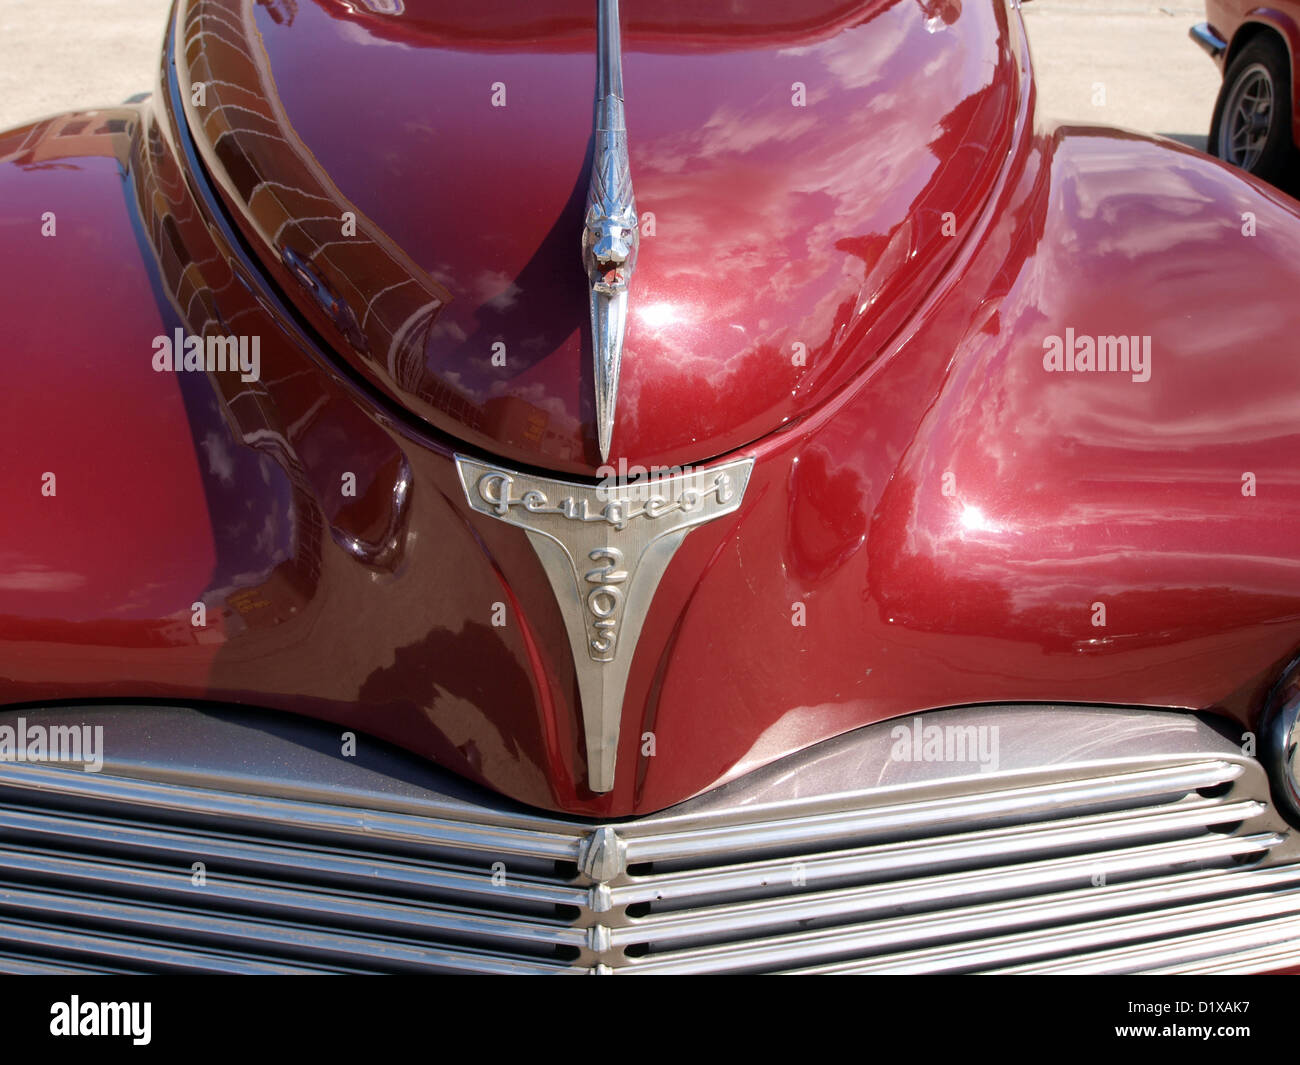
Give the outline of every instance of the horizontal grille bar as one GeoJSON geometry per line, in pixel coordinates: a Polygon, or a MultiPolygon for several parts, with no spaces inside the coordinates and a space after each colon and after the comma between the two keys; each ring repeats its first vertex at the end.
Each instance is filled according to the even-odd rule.
{"type": "Polygon", "coordinates": [[[1127,773],[1108,780],[1069,781],[1016,788],[1003,783],[1001,788],[934,799],[915,798],[877,807],[853,808],[854,795],[840,796],[835,803],[841,807],[810,814],[799,814],[797,805],[753,810],[754,823],[711,827],[692,824],[670,831],[642,831],[635,824],[627,829],[629,863],[700,859],[781,847],[807,848],[845,838],[905,832],[914,835],[951,827],[1054,814],[1064,809],[1083,808],[1175,798],[1197,789],[1214,787],[1237,779],[1242,768],[1225,762],[1210,762],[1127,773]]]}
{"type": "MultiPolygon", "coordinates": [[[[1024,859],[1040,853],[1064,852],[1087,846],[1116,845],[1248,820],[1263,815],[1267,807],[1255,801],[1225,804],[1210,800],[1134,813],[1128,812],[969,833],[920,842],[904,842],[810,856],[800,862],[800,871],[809,884],[859,877],[875,879],[925,868],[931,871],[1001,858],[1024,859]]],[[[669,904],[707,895],[738,895],[764,885],[790,881],[791,861],[785,860],[738,864],[721,870],[661,874],[611,890],[612,901],[629,905],[653,899],[669,904]]]]}
{"type": "MultiPolygon", "coordinates": [[[[169,812],[191,817],[201,815],[204,820],[271,830],[303,838],[313,833],[354,836],[369,841],[406,843],[430,848],[442,846],[497,855],[511,855],[574,860],[583,830],[577,825],[569,832],[498,825],[473,820],[418,816],[286,800],[268,801],[264,796],[227,793],[97,774],[81,773],[48,766],[27,764],[19,766],[0,766],[0,786],[40,790],[44,795],[81,799],[95,799],[115,805],[144,807],[152,813],[169,812]]],[[[473,818],[476,810],[452,811],[473,818]]],[[[550,823],[537,818],[538,826],[550,823]]]]}
{"type": "Polygon", "coordinates": [[[298,751],[278,730],[258,731],[266,772],[250,776],[245,754],[223,769],[221,724],[193,711],[152,708],[141,738],[170,729],[169,760],[151,763],[143,744],[97,774],[65,766],[0,764],[0,970],[18,972],[157,972],[736,973],[1210,971],[1217,962],[1234,971],[1291,963],[1300,953],[1300,855],[1291,829],[1273,808],[1262,769],[1215,730],[1179,713],[1020,707],[945,711],[928,717],[952,723],[998,725],[1016,761],[1002,769],[973,773],[969,766],[889,767],[886,725],[861,730],[826,752],[741,780],[668,812],[625,822],[591,823],[523,811],[451,783],[405,784],[429,767],[384,777],[342,766],[338,782],[318,778],[315,758],[290,782],[274,776],[298,751]],[[178,760],[173,747],[194,735],[194,750],[178,760]],[[789,785],[813,765],[817,784],[789,785]],[[863,787],[864,764],[881,783],[863,787]]]}
{"type": "MultiPolygon", "coordinates": [[[[1235,873],[1192,873],[1140,882],[1064,892],[1031,900],[1022,900],[970,908],[936,917],[912,918],[897,922],[894,927],[879,925],[869,948],[878,952],[892,945],[914,943],[924,939],[971,941],[1002,929],[1037,924],[1053,931],[1084,916],[1203,900],[1206,908],[1235,893],[1300,887],[1300,870],[1282,869],[1274,877],[1235,873]]],[[[907,959],[895,956],[880,961],[858,959],[799,969],[806,973],[858,973],[885,972],[889,965],[906,964],[907,959]]],[[[1061,940],[1051,935],[1039,938],[1038,947],[1050,953],[1067,948],[1061,940]]],[[[929,972],[949,971],[932,958],[922,963],[916,971],[929,972]]],[[[977,959],[967,956],[958,967],[970,971],[983,971],[977,959]]],[[[1038,962],[1026,967],[1027,972],[1051,971],[1051,963],[1038,962]]],[[[1099,935],[1097,925],[1088,926],[1090,934],[1099,935]]]]}
{"type": "MultiPolygon", "coordinates": [[[[363,883],[391,892],[428,895],[467,902],[500,898],[502,891],[491,883],[485,864],[479,872],[469,873],[433,863],[368,856],[363,853],[262,843],[252,839],[186,832],[167,827],[126,825],[68,815],[36,814],[0,804],[0,820],[11,839],[74,847],[78,840],[118,849],[137,858],[183,861],[187,865],[195,855],[246,875],[293,877],[307,871],[322,883],[348,884],[363,883]]],[[[589,893],[583,888],[516,878],[509,885],[514,901],[554,906],[583,906],[589,893]]]]}
{"type": "Polygon", "coordinates": [[[1117,854],[1089,855],[959,874],[803,895],[787,900],[769,900],[702,909],[685,916],[670,915],[649,918],[613,932],[616,941],[664,941],[713,935],[728,930],[758,930],[834,917],[853,918],[865,913],[886,913],[901,907],[915,907],[1028,889],[1049,890],[1054,887],[1085,882],[1094,877],[1163,869],[1185,863],[1206,862],[1264,853],[1280,839],[1274,834],[1129,849],[1117,854]]]}

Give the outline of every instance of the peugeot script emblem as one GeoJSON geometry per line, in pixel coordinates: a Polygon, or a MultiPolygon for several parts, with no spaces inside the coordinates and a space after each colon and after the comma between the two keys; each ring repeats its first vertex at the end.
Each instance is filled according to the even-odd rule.
{"type": "Polygon", "coordinates": [[[544,569],[561,610],[576,669],[588,760],[589,787],[596,793],[609,792],[613,787],[623,700],[631,661],[649,605],[672,556],[691,528],[737,510],[740,505],[754,464],[748,457],[709,468],[612,487],[578,484],[515,471],[456,455],[457,468],[469,505],[476,511],[524,529],[544,569]]]}

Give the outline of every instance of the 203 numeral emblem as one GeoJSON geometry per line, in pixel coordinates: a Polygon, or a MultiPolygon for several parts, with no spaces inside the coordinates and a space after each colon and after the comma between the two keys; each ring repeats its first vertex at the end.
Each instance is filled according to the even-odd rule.
{"type": "Polygon", "coordinates": [[[585,579],[595,585],[586,595],[586,606],[592,617],[596,633],[589,641],[593,656],[598,660],[612,659],[617,640],[617,617],[623,601],[622,584],[628,580],[628,571],[622,568],[624,561],[623,552],[617,548],[606,547],[590,551],[589,557],[594,563],[603,561],[604,565],[586,572],[585,579]]]}

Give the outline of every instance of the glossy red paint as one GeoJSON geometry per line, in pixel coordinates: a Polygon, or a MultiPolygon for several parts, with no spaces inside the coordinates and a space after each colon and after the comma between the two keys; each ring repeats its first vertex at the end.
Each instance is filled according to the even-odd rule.
{"type": "MultiPolygon", "coordinates": [[[[143,695],[234,701],[310,715],[393,741],[527,804],[579,814],[629,815],[663,808],[764,763],[865,724],[941,706],[1004,701],[1109,703],[1214,710],[1251,725],[1280,667],[1300,645],[1297,448],[1300,222],[1293,201],[1208,158],[1170,144],[1112,130],[1034,128],[1028,81],[1022,83],[1008,151],[986,200],[886,344],[865,328],[853,335],[843,388],[824,388],[799,419],[741,449],[757,459],[743,509],[687,536],[653,602],[630,677],[615,792],[587,793],[573,668],[555,600],[522,532],[468,511],[450,457],[462,443],[390,408],[302,332],[226,228],[201,182],[184,167],[185,142],[166,86],[147,107],[100,113],[84,137],[76,115],[0,138],[0,202],[5,203],[0,315],[33,323],[5,357],[11,382],[5,452],[33,457],[5,488],[24,504],[2,534],[8,575],[79,574],[99,598],[82,612],[68,589],[7,586],[0,701],[143,695]],[[155,374],[150,340],[178,325],[191,332],[260,335],[262,374],[252,386],[226,374],[155,374]],[[1151,377],[1046,372],[1043,341],[1071,329],[1078,335],[1150,335],[1151,377]],[[56,448],[60,488],[58,534],[38,495],[43,447],[56,448]],[[197,600],[220,622],[198,643],[182,623],[197,600]],[[59,242],[38,239],[43,203],[60,213],[59,242]],[[83,488],[117,471],[128,497],[83,488]],[[47,330],[78,359],[68,365],[51,356],[47,330]],[[154,454],[160,481],[144,483],[136,463],[154,454]],[[655,731],[656,757],[640,757],[640,734],[655,731]],[[123,601],[131,632],[104,622],[123,601]],[[337,489],[345,474],[357,475],[356,500],[337,489]],[[506,626],[490,624],[494,602],[507,604],[506,626]],[[792,603],[806,604],[806,626],[792,626],[792,603]],[[1245,211],[1256,214],[1256,237],[1241,235],[1245,211]],[[158,633],[158,645],[136,650],[137,633],[158,633]],[[70,299],[100,315],[67,314],[70,299]]],[[[1012,14],[1005,50],[1023,66],[1021,27],[1012,14]]],[[[907,0],[879,18],[926,17],[907,0]]],[[[402,249],[371,230],[371,253],[402,249]]]]}
{"type": "MultiPolygon", "coordinates": [[[[227,204],[288,293],[340,356],[436,428],[511,461],[585,476],[598,469],[586,278],[578,250],[588,178],[594,85],[594,28],[588,4],[541,3],[524,20],[525,40],[515,10],[444,16],[442,3],[409,2],[400,16],[356,18],[353,4],[321,0],[285,12],[232,0],[194,0],[187,8],[179,69],[187,102],[197,82],[206,90],[185,112],[227,204]],[[288,246],[349,309],[341,329],[281,264],[288,246]],[[358,219],[355,239],[339,234],[344,215],[358,219]],[[348,79],[320,78],[321,69],[349,69],[348,79]]],[[[631,313],[611,459],[646,466],[695,464],[746,445],[815,408],[871,365],[967,234],[1007,154],[1021,83],[1001,4],[822,1],[775,19],[775,4],[731,16],[732,6],[677,3],[631,6],[623,41],[632,169],[645,236],[630,292],[631,313]]]]}
{"type": "Polygon", "coordinates": [[[129,337],[145,344],[163,329],[163,312],[141,275],[109,265],[139,259],[130,219],[122,203],[127,123],[135,117],[126,111],[74,115],[0,136],[0,248],[0,321],[5,322],[4,391],[0,401],[0,485],[6,500],[0,556],[0,644],[5,648],[1,673],[11,696],[28,684],[72,682],[85,672],[109,695],[121,684],[145,693],[172,679],[205,677],[215,647],[195,641],[189,621],[193,596],[210,574],[216,547],[197,479],[201,443],[193,438],[175,379],[150,372],[147,358],[129,358],[129,337]]]}

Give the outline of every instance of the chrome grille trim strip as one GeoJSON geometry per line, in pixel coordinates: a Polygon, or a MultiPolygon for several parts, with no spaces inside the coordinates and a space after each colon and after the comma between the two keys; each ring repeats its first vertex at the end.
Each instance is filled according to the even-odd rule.
{"type": "Polygon", "coordinates": [[[122,971],[181,971],[228,974],[284,974],[321,972],[319,968],[233,956],[225,953],[156,944],[136,938],[125,938],[100,934],[84,929],[71,932],[48,928],[40,924],[0,921],[0,944],[13,943],[25,952],[34,948],[73,951],[79,956],[102,959],[106,967],[95,967],[95,972],[122,971]]]}
{"type": "Polygon", "coordinates": [[[66,975],[73,974],[96,975],[114,974],[119,975],[131,975],[129,970],[114,968],[97,968],[65,962],[60,964],[55,964],[37,959],[26,958],[18,955],[12,955],[7,957],[0,957],[0,974],[9,975],[66,975]]]}
{"type": "MultiPolygon", "coordinates": [[[[1284,928],[1300,923],[1300,887],[1264,895],[1248,896],[1230,901],[1182,907],[1152,916],[1143,916],[1086,924],[1053,942],[1053,949],[1063,951],[1071,947],[1086,948],[1120,939],[1137,939],[1155,935],[1178,936],[1170,942],[1138,949],[1120,949],[1102,952],[1084,951],[1073,958],[1052,964],[1037,962],[1032,966],[1015,966],[993,971],[1014,972],[1138,972],[1159,959],[1167,963],[1200,943],[1226,937],[1240,946],[1259,944],[1259,934],[1270,918],[1287,917],[1294,920],[1282,923],[1284,928]],[[1195,937],[1182,935],[1223,924],[1236,924],[1236,928],[1224,932],[1212,931],[1195,937]],[[1122,964],[1103,967],[1098,963],[1103,959],[1122,960],[1122,964]],[[1257,927],[1244,923],[1264,919],[1257,927]]],[[[1034,945],[1028,936],[981,950],[981,956],[1005,958],[1034,945]]]]}
{"type": "MultiPolygon", "coordinates": [[[[1234,891],[1300,889],[1300,869],[1292,868],[1259,873],[1193,873],[1128,884],[1063,892],[1031,903],[1020,900],[964,910],[952,917],[940,917],[933,928],[908,929],[899,921],[899,939],[910,932],[926,932],[936,939],[957,930],[992,930],[1013,925],[1136,907],[1158,903],[1203,901],[1185,908],[1213,919],[1215,910],[1234,891]]],[[[893,966],[901,966],[907,972],[907,960],[898,954],[884,958],[836,962],[788,970],[808,974],[894,972],[893,966]]],[[[915,971],[933,972],[952,971],[967,968],[985,972],[974,958],[960,964],[954,959],[945,968],[923,965],[915,971]]],[[[1055,963],[1040,961],[1014,969],[1009,967],[993,971],[1042,973],[1056,971],[1055,963]]],[[[1089,929],[1084,935],[1104,937],[1105,929],[1100,923],[1076,926],[1089,929]]],[[[905,919],[922,926],[935,920],[931,914],[905,919]]],[[[914,966],[923,956],[921,951],[908,956],[914,966]]],[[[883,938],[872,943],[876,950],[889,942],[883,938]]],[[[1014,936],[998,942],[1015,942],[1014,936]]],[[[938,949],[930,953],[937,957],[942,951],[938,949]]],[[[1019,936],[1021,945],[1030,940],[1019,936]]],[[[1078,958],[1060,963],[1066,966],[1078,958]]]]}
{"type": "Polygon", "coordinates": [[[33,789],[47,793],[184,813],[201,811],[205,817],[224,818],[239,824],[284,828],[300,834],[315,831],[351,834],[365,839],[464,848],[486,853],[574,860],[585,828],[542,818],[516,818],[516,826],[485,819],[477,808],[450,805],[429,817],[284,800],[269,802],[263,797],[83,773],[41,765],[0,763],[0,786],[33,789]]]}
{"type": "MultiPolygon", "coordinates": [[[[1054,812],[1071,804],[1129,801],[1143,799],[1177,798],[1199,788],[1213,787],[1239,778],[1242,767],[1215,760],[1198,765],[1184,765],[1127,773],[1101,784],[1095,781],[1039,784],[1021,788],[1007,787],[974,797],[969,794],[862,809],[829,809],[801,815],[796,807],[760,807],[748,811],[756,821],[750,825],[695,826],[690,820],[666,833],[647,822],[619,828],[627,839],[629,864],[710,857],[785,845],[805,846],[861,835],[940,828],[999,818],[1054,812]]],[[[835,802],[845,806],[870,799],[869,792],[836,797],[835,802]]]]}
{"type": "Polygon", "coordinates": [[[45,765],[0,763],[0,971],[662,973],[670,972],[1219,971],[1268,967],[1300,956],[1300,850],[1296,834],[1274,808],[1262,768],[1218,730],[1185,715],[1146,710],[986,707],[927,714],[944,722],[997,724],[1005,762],[986,774],[950,764],[890,764],[887,722],[835,740],[659,814],[629,821],[587,822],[521,810],[420,765],[345,763],[283,727],[258,731],[254,750],[242,728],[198,711],[151,707],[133,716],[114,707],[112,757],[101,774],[45,765]],[[190,883],[195,861],[207,865],[204,885],[190,883]]]}
{"type": "MultiPolygon", "coordinates": [[[[1185,874],[1132,884],[1064,892],[1028,904],[1022,900],[964,910],[957,915],[926,923],[925,918],[912,919],[919,927],[908,930],[901,921],[896,934],[900,942],[907,935],[916,933],[936,939],[955,933],[988,932],[1030,923],[1075,918],[1081,913],[1101,914],[1147,905],[1231,895],[1245,886],[1260,886],[1252,879],[1248,885],[1238,875],[1214,872],[1185,874]]],[[[872,961],[859,959],[798,969],[802,974],[875,972],[872,961]]],[[[1280,887],[1300,884],[1300,873],[1291,872],[1261,886],[1280,887]]],[[[1035,972],[1044,972],[1044,964],[1028,967],[1035,972]]]]}
{"type": "MultiPolygon", "coordinates": [[[[286,888],[215,874],[201,889],[206,905],[240,906],[246,913],[275,912],[287,919],[329,921],[346,915],[350,927],[383,926],[424,933],[441,932],[487,940],[515,940],[537,944],[583,944],[586,936],[580,928],[536,918],[528,921],[512,920],[497,916],[410,904],[400,905],[358,893],[286,888]]],[[[167,871],[80,859],[50,857],[0,848],[0,876],[26,875],[44,880],[55,879],[89,895],[102,895],[114,890],[182,904],[197,891],[187,877],[167,871]]],[[[0,910],[16,907],[16,892],[0,886],[0,910]]]]}
{"type": "MultiPolygon", "coordinates": [[[[921,861],[931,870],[950,864],[1002,855],[1023,857],[1042,850],[1079,843],[1120,842],[1162,832],[1171,832],[1261,816],[1267,807],[1255,801],[1227,804],[1205,801],[1184,806],[1158,807],[1156,813],[1094,816],[1051,823],[1050,827],[1023,828],[1019,826],[943,838],[937,841],[907,842],[831,853],[803,861],[808,881],[819,882],[838,876],[876,874],[915,867],[921,861]]],[[[610,891],[613,902],[626,905],[653,899],[669,902],[714,893],[752,889],[756,882],[789,874],[789,860],[777,862],[756,862],[730,867],[721,872],[662,874],[655,876],[651,887],[637,882],[610,891]]]]}
{"type": "Polygon", "coordinates": [[[1300,966],[1300,922],[1280,921],[1271,923],[1265,928],[1255,927],[1249,944],[1243,949],[1225,936],[1204,937],[1205,944],[1213,946],[1206,961],[1181,961],[1167,967],[1149,966],[1142,969],[1146,975],[1245,975],[1286,969],[1300,966]],[[1260,938],[1277,938],[1279,942],[1257,947],[1260,938]]]}
{"type": "MultiPolygon", "coordinates": [[[[312,951],[316,964],[291,967],[333,971],[369,972],[435,969],[485,973],[552,972],[557,966],[493,957],[489,951],[436,949],[383,937],[313,930],[298,926],[241,915],[236,919],[130,902],[119,902],[84,896],[66,896],[51,892],[0,890],[0,905],[25,915],[58,913],[78,922],[107,924],[126,933],[149,928],[230,945],[243,944],[258,954],[279,948],[297,954],[312,951]]],[[[145,943],[136,939],[124,956],[133,958],[145,943]]],[[[206,948],[186,948],[186,953],[203,953],[206,948]]],[[[219,951],[215,954],[225,959],[227,953],[219,951]]]]}
{"type": "Polygon", "coordinates": [[[737,903],[692,911],[689,917],[666,916],[642,919],[625,929],[614,929],[614,942],[646,940],[658,942],[747,928],[754,930],[785,923],[894,910],[1024,888],[1047,889],[1087,881],[1095,875],[1112,875],[1159,869],[1185,862],[1207,862],[1265,852],[1281,840],[1274,834],[1129,849],[1117,854],[1058,859],[938,877],[932,876],[799,896],[795,899],[737,903]]]}
{"type": "MultiPolygon", "coordinates": [[[[197,852],[247,871],[252,868],[267,876],[282,876],[309,869],[321,875],[342,880],[351,877],[368,884],[406,892],[441,893],[467,897],[498,898],[501,893],[481,874],[468,874],[434,864],[350,855],[345,852],[282,846],[269,846],[235,838],[216,838],[170,829],[128,828],[85,819],[28,813],[0,804],[0,820],[8,834],[33,840],[59,841],[94,840],[128,848],[141,855],[187,858],[197,852]]],[[[518,876],[511,878],[511,892],[514,899],[552,905],[583,906],[589,894],[585,889],[532,881],[518,876]]]]}

